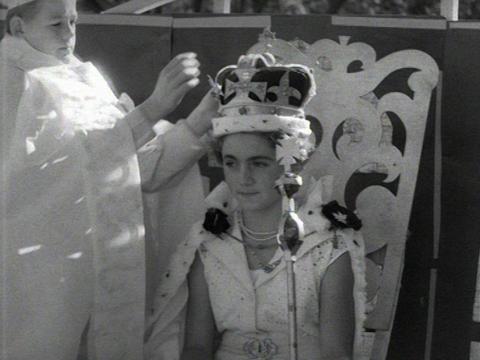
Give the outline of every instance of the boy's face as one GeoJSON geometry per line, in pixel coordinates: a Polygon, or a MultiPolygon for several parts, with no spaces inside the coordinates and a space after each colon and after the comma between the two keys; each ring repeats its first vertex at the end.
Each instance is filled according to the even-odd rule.
{"type": "Polygon", "coordinates": [[[33,18],[23,22],[23,37],[34,48],[44,53],[54,56],[63,61],[67,56],[72,54],[75,46],[76,36],[75,37],[77,19],[76,0],[38,0],[37,12],[33,18]]]}

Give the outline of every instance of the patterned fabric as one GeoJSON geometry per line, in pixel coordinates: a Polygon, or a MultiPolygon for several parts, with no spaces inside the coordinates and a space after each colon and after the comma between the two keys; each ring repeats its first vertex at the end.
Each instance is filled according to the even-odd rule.
{"type": "MultiPolygon", "coordinates": [[[[288,360],[288,327],[286,285],[286,274],[282,251],[278,249],[270,263],[275,263],[281,260],[272,272],[260,272],[257,282],[252,281],[242,243],[230,238],[226,237],[222,239],[216,238],[205,242],[200,246],[199,251],[205,270],[205,274],[217,328],[222,333],[223,339],[215,358],[219,360],[262,359],[275,359],[288,360]],[[267,347],[264,354],[257,349],[267,347]]],[[[326,232],[322,234],[314,233],[306,238],[299,251],[295,265],[296,278],[299,360],[320,356],[322,350],[318,347],[319,329],[319,294],[322,279],[328,266],[349,249],[344,241],[334,239],[332,233],[326,232]]],[[[234,236],[240,237],[241,233],[238,224],[231,230],[234,236]]]]}
{"type": "MultiPolygon", "coordinates": [[[[150,318],[147,334],[146,359],[171,360],[179,359],[182,352],[185,309],[188,296],[187,276],[197,249],[204,264],[205,274],[217,328],[222,334],[222,342],[216,354],[216,360],[276,359],[288,359],[288,320],[286,316],[286,277],[285,264],[280,249],[269,263],[278,263],[271,273],[259,273],[257,281],[253,282],[247,263],[243,245],[228,236],[217,237],[205,230],[197,223],[184,243],[180,244],[159,286],[155,304],[155,314],[150,318]]],[[[354,290],[356,321],[355,352],[360,342],[363,330],[365,295],[365,271],[363,263],[363,241],[360,233],[346,230],[337,233],[337,237],[324,226],[326,220],[304,220],[307,236],[298,253],[296,265],[298,322],[299,336],[299,359],[311,359],[311,355],[320,353],[318,346],[318,296],[320,284],[328,266],[346,251],[350,252],[355,280],[354,290]],[[318,224],[316,228],[309,227],[313,223],[318,224]]],[[[223,184],[207,199],[208,203],[232,204],[223,184]]],[[[310,214],[311,219],[321,212],[312,212],[320,196],[311,194],[299,214],[310,214]]],[[[240,231],[233,212],[230,222],[233,226],[231,232],[235,236],[240,237],[240,231]]],[[[321,186],[314,188],[317,192],[321,190],[321,186]]]]}

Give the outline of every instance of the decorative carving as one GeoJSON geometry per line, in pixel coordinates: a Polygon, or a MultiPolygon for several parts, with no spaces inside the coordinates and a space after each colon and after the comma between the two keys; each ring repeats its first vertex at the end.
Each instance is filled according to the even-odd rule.
{"type": "Polygon", "coordinates": [[[370,268],[368,277],[372,309],[377,301],[375,309],[369,316],[368,327],[388,330],[392,319],[401,272],[405,242],[431,96],[439,78],[439,70],[435,61],[426,53],[416,50],[402,50],[377,59],[375,49],[366,43],[349,43],[349,36],[340,36],[338,42],[328,39],[321,39],[310,45],[298,39],[291,42],[265,35],[248,52],[255,53],[270,52],[280,61],[305,65],[313,69],[317,87],[316,95],[307,106],[306,113],[311,121],[318,120],[321,126],[312,126],[312,130],[321,129],[321,142],[304,170],[318,178],[325,175],[333,175],[335,180],[333,198],[338,199],[352,210],[357,210],[364,224],[363,230],[370,268]],[[395,71],[404,74],[405,90],[401,91],[393,88],[389,93],[384,90],[393,87],[386,78],[395,71]]]}

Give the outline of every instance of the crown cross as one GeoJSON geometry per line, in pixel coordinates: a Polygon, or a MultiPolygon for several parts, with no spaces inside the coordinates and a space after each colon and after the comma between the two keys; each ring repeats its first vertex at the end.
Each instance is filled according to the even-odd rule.
{"type": "Polygon", "coordinates": [[[251,93],[255,94],[260,100],[260,101],[264,101],[266,94],[267,86],[267,82],[251,82],[249,78],[240,78],[239,82],[233,82],[228,79],[226,80],[225,89],[225,97],[229,97],[231,94],[236,93],[237,95],[237,99],[244,100],[248,99],[248,94],[251,93]]]}
{"type": "Polygon", "coordinates": [[[285,104],[289,104],[289,97],[293,97],[299,100],[302,98],[300,91],[290,86],[289,79],[289,73],[287,70],[280,80],[279,86],[274,86],[269,89],[269,92],[275,94],[277,97],[276,103],[277,102],[285,104]]]}
{"type": "Polygon", "coordinates": [[[279,140],[276,149],[276,158],[280,165],[283,165],[286,171],[291,171],[291,166],[297,162],[297,159],[300,159],[302,155],[301,153],[301,149],[300,145],[295,137],[288,137],[279,140]]]}

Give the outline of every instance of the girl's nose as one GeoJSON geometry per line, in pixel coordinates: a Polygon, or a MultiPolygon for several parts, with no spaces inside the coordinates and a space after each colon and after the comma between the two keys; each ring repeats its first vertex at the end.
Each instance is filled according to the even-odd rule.
{"type": "Polygon", "coordinates": [[[251,185],[254,181],[250,167],[247,165],[241,165],[240,168],[240,176],[242,184],[243,185],[251,185]]]}

